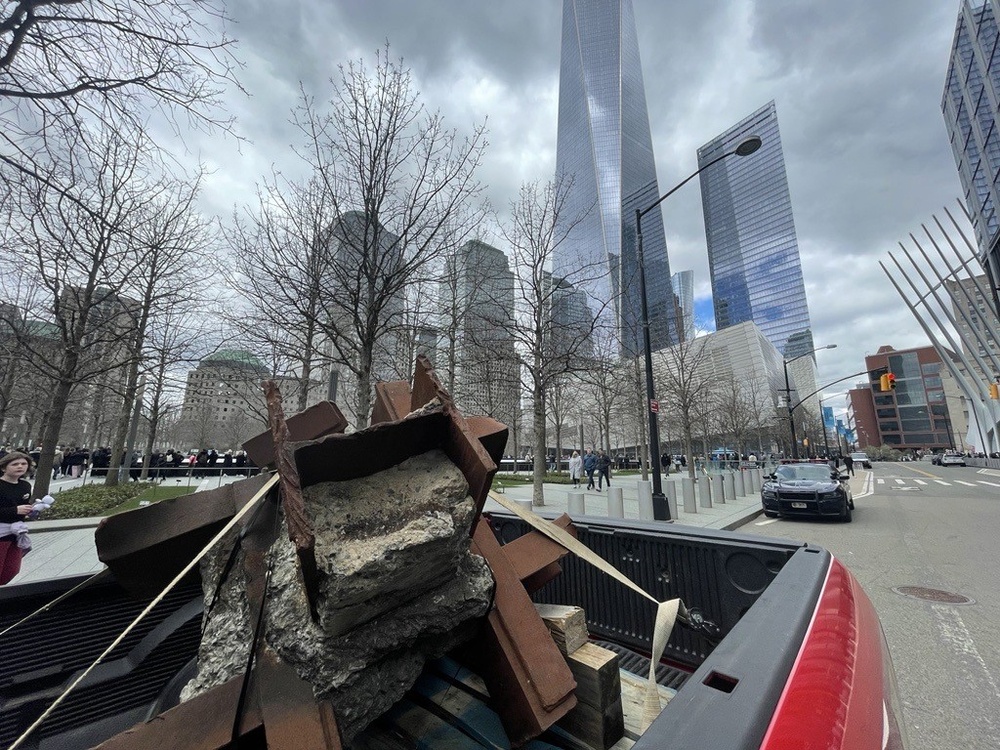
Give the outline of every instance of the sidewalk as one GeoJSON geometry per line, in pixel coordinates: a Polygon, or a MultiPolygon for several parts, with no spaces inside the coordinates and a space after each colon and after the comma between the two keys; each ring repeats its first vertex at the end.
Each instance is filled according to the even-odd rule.
{"type": "MultiPolygon", "coordinates": [[[[706,487],[709,483],[709,477],[702,475],[696,483],[695,496],[695,512],[685,511],[682,492],[682,479],[688,475],[684,473],[661,477],[665,494],[668,490],[667,486],[670,482],[676,490],[678,513],[674,523],[703,528],[724,529],[735,529],[760,514],[762,510],[758,492],[749,492],[723,503],[713,496],[711,507],[704,507],[701,493],[708,494],[706,487]]],[[[607,487],[602,491],[587,491],[583,489],[573,490],[570,485],[545,483],[543,487],[545,506],[535,506],[535,511],[567,512],[569,508],[569,494],[575,492],[583,493],[585,515],[605,518],[609,517],[609,492],[607,487]]],[[[640,512],[639,489],[641,480],[639,475],[625,475],[620,478],[613,477],[611,487],[622,491],[624,518],[632,520],[644,520],[640,512]]],[[[532,485],[506,486],[501,493],[512,500],[530,501],[532,497],[532,485]]],[[[488,499],[484,510],[506,512],[497,502],[488,499]]]]}

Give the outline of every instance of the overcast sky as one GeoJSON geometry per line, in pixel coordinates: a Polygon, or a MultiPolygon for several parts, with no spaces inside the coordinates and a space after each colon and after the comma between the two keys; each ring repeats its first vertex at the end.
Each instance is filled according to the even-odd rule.
{"type": "MultiPolygon", "coordinates": [[[[944,206],[954,208],[961,189],[939,106],[960,0],[840,0],[834,3],[793,0],[633,0],[660,189],[662,193],[696,169],[696,149],[769,100],[776,102],[812,324],[817,347],[836,342],[837,350],[818,353],[820,384],[863,369],[865,355],[888,343],[898,349],[929,343],[876,263],[944,206]]],[[[481,174],[494,206],[505,207],[523,181],[553,178],[555,163],[562,2],[558,0],[327,0],[323,2],[241,0],[230,4],[245,70],[241,78],[251,98],[232,97],[231,108],[249,145],[214,139],[195,144],[215,172],[208,184],[207,205],[225,216],[271,166],[291,167],[289,114],[301,84],[321,101],[328,98],[338,65],[362,57],[369,63],[385,42],[413,73],[426,104],[443,112],[449,125],[466,132],[487,117],[490,145],[481,174]]],[[[699,311],[711,296],[699,186],[694,181],[663,205],[671,270],[694,269],[699,311]]],[[[839,397],[829,402],[841,413],[845,402],[839,397]]],[[[850,382],[827,390],[829,396],[854,384],[850,382]]]]}

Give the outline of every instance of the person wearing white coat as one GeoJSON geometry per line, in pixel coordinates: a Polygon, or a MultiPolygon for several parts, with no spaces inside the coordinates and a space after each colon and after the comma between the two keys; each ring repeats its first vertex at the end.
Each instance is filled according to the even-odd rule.
{"type": "Polygon", "coordinates": [[[583,465],[583,461],[578,451],[573,451],[572,455],[569,461],[569,471],[571,480],[574,488],[579,488],[582,475],[583,465]]]}

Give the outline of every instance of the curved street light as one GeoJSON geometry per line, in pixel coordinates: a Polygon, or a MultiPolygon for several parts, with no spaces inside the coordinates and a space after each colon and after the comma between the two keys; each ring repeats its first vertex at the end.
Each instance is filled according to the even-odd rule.
{"type": "Polygon", "coordinates": [[[818,351],[837,348],[837,344],[830,344],[825,346],[816,348],[810,351],[789,359],[783,359],[786,399],[786,403],[790,425],[792,445],[792,459],[798,459],[798,449],[793,414],[794,408],[800,404],[793,406],[791,400],[791,391],[789,378],[788,365],[797,360],[813,354],[818,351]]]}
{"type": "Polygon", "coordinates": [[[641,314],[644,342],[645,368],[648,407],[650,466],[652,473],[652,497],[654,520],[670,520],[670,513],[666,498],[662,490],[660,458],[659,454],[660,448],[657,418],[659,407],[655,397],[647,294],[645,275],[641,219],[671,195],[704,170],[730,156],[749,156],[761,148],[762,140],[759,136],[754,135],[745,139],[731,151],[725,153],[705,164],[644,209],[635,209],[635,216],[637,239],[637,260],[639,271],[641,314]]]}

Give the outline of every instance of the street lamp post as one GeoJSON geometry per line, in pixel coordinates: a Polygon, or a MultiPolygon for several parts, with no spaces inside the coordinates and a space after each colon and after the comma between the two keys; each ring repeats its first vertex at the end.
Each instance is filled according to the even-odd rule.
{"type": "Polygon", "coordinates": [[[662,490],[659,455],[660,448],[657,418],[659,410],[659,405],[655,398],[647,292],[645,276],[641,218],[658,206],[667,198],[704,170],[731,155],[746,156],[755,153],[763,143],[759,136],[750,136],[739,144],[734,150],[724,153],[701,167],[644,209],[636,209],[635,214],[642,326],[643,330],[649,435],[650,464],[652,473],[652,496],[654,520],[670,520],[670,513],[666,498],[662,490]]]}
{"type": "Polygon", "coordinates": [[[791,391],[789,378],[788,365],[799,359],[811,355],[820,350],[837,348],[837,344],[830,344],[823,347],[819,347],[813,350],[789,359],[783,359],[786,399],[791,436],[792,446],[792,459],[798,459],[798,453],[797,440],[795,430],[793,413],[794,407],[791,400],[791,391]]]}

